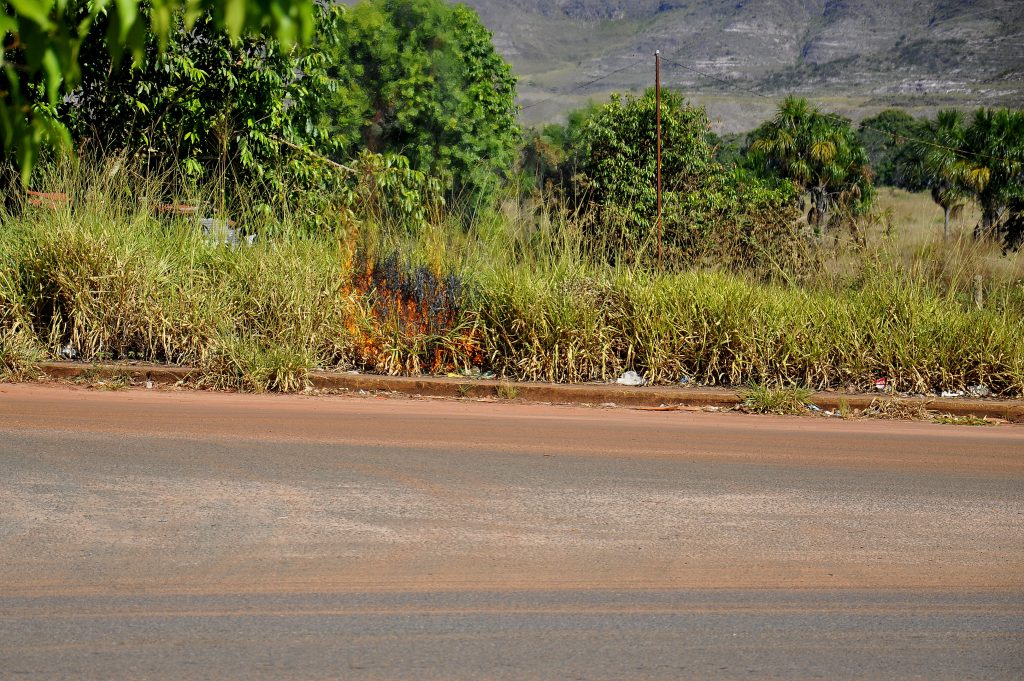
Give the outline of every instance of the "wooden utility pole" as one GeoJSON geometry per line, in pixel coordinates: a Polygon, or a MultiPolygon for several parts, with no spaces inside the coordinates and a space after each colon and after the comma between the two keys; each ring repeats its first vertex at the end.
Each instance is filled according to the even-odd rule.
{"type": "Polygon", "coordinates": [[[656,155],[657,177],[657,215],[656,224],[658,264],[659,270],[663,268],[662,200],[662,169],[661,146],[661,111],[660,50],[656,50],[655,54],[656,76],[656,155]]]}

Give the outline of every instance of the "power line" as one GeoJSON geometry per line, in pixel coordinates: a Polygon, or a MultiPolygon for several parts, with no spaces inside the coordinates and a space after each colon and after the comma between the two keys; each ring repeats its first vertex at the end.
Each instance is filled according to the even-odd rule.
{"type": "Polygon", "coordinates": [[[640,56],[634,58],[632,63],[593,79],[579,84],[566,91],[557,93],[547,98],[521,107],[521,110],[526,110],[549,102],[571,93],[581,90],[636,66],[640,63],[640,56]]]}
{"type": "Polygon", "coordinates": [[[665,59],[668,63],[707,79],[721,83],[736,90],[742,91],[766,99],[774,100],[775,98],[752,89],[741,86],[732,81],[722,78],[713,75],[683,64],[670,59],[665,59]]]}

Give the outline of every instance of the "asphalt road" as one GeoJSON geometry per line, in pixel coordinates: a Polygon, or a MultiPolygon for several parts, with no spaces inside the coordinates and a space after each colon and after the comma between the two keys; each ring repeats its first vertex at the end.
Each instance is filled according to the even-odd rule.
{"type": "Polygon", "coordinates": [[[0,678],[35,679],[1018,679],[1024,677],[1024,427],[975,428],[918,424],[478,403],[147,392],[115,393],[0,384],[0,678]]]}

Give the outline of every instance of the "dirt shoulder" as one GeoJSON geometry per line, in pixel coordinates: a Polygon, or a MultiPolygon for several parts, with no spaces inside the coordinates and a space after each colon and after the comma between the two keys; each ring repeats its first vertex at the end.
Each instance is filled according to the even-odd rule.
{"type": "MultiPolygon", "coordinates": [[[[674,386],[649,386],[637,387],[613,384],[555,384],[425,376],[417,377],[387,376],[357,373],[314,372],[309,375],[310,386],[316,390],[335,393],[389,393],[414,396],[460,398],[500,398],[542,403],[596,406],[603,405],[638,407],[680,406],[734,408],[744,401],[736,389],[725,388],[674,386]]],[[[40,365],[39,369],[44,376],[55,379],[100,381],[113,379],[137,385],[182,385],[194,383],[200,374],[192,368],[160,365],[122,364],[97,365],[71,362],[56,362],[40,365]]],[[[961,398],[910,397],[898,397],[900,404],[910,409],[925,409],[954,416],[996,419],[1012,423],[1024,423],[1024,400],[961,398]]],[[[869,409],[876,401],[892,398],[884,394],[850,394],[835,392],[816,392],[810,400],[818,408],[828,411],[869,409]]]]}
{"type": "Polygon", "coordinates": [[[636,409],[601,409],[492,400],[396,399],[371,393],[334,395],[257,395],[206,391],[137,389],[109,391],[55,384],[0,384],[0,420],[6,428],[46,428],[79,432],[122,433],[168,437],[191,436],[243,441],[338,443],[366,446],[394,446],[430,449],[477,448],[526,454],[613,457],[706,459],[813,466],[1024,474],[1024,426],[985,428],[906,421],[856,420],[636,409]]]}

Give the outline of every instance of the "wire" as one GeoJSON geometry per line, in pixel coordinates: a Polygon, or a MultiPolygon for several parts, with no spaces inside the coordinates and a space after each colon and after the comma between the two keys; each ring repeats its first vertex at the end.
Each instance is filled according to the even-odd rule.
{"type": "Polygon", "coordinates": [[[745,92],[762,98],[769,99],[774,101],[775,97],[744,87],[733,82],[696,69],[670,59],[666,59],[663,55],[662,60],[670,64],[708,79],[716,81],[734,89],[745,92]]]}
{"type": "Polygon", "coordinates": [[[521,110],[527,110],[554,100],[566,95],[583,89],[624,71],[633,68],[639,64],[641,57],[637,56],[632,63],[593,79],[579,84],[566,91],[557,93],[547,98],[521,107],[521,110]]]}

